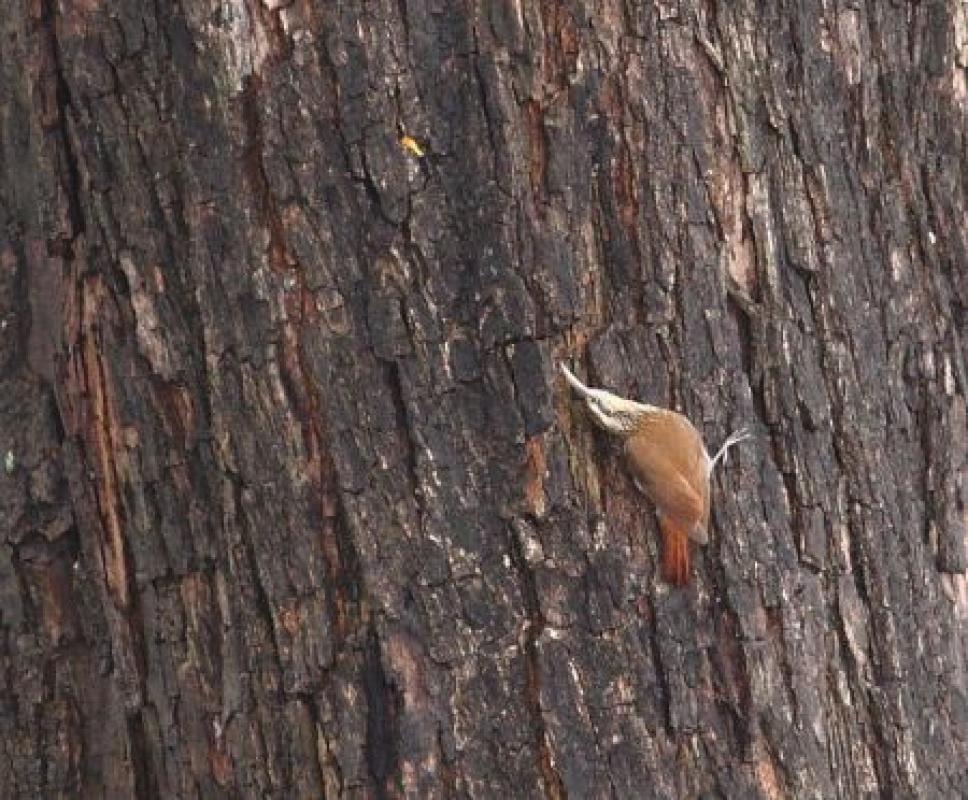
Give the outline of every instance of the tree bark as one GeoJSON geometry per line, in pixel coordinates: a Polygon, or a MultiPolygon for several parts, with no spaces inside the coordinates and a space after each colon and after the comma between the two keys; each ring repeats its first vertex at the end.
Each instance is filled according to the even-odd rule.
{"type": "Polygon", "coordinates": [[[968,619],[965,364],[968,15],[962,2],[676,2],[193,0],[175,3],[15,0],[0,15],[0,789],[2,797],[968,797],[968,619]],[[618,447],[594,430],[558,375],[563,360],[595,385],[688,414],[712,448],[740,424],[756,431],[714,478],[710,545],[695,551],[692,585],[676,590],[660,581],[655,513],[626,476],[618,447]]]}

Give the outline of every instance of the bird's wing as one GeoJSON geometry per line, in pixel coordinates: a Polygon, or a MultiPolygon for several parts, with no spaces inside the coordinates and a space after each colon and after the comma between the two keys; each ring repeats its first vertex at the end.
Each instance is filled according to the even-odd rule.
{"type": "Polygon", "coordinates": [[[676,526],[689,533],[690,538],[701,543],[706,541],[706,530],[707,504],[703,493],[690,483],[681,472],[682,454],[671,456],[662,445],[651,437],[635,436],[626,441],[626,450],[630,470],[637,482],[654,503],[661,515],[670,519],[676,526]],[[663,475],[663,480],[655,480],[655,475],[663,475]]]}

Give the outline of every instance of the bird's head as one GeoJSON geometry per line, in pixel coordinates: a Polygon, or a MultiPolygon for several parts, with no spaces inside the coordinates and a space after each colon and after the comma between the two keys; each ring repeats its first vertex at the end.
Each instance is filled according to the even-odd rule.
{"type": "Polygon", "coordinates": [[[622,436],[629,436],[638,429],[642,421],[651,411],[655,411],[654,407],[622,398],[605,390],[590,388],[585,385],[562,363],[561,369],[572,389],[581,397],[597,425],[611,434],[622,436]]]}

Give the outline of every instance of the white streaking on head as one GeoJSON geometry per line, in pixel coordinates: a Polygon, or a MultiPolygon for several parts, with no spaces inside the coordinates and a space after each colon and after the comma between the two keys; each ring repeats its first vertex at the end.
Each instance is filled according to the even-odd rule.
{"type": "Polygon", "coordinates": [[[607,432],[618,435],[627,434],[635,430],[639,424],[644,414],[659,410],[650,405],[628,400],[604,390],[589,388],[570,372],[565,365],[561,363],[561,369],[570,385],[584,400],[595,422],[607,432]]]}

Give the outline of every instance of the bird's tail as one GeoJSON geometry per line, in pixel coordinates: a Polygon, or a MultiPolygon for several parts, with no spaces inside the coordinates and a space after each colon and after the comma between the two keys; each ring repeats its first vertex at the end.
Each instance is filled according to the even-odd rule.
{"type": "Polygon", "coordinates": [[[687,533],[679,526],[669,519],[661,518],[660,523],[663,542],[663,577],[669,583],[676,586],[684,586],[688,584],[690,576],[690,564],[689,541],[687,533]]]}

